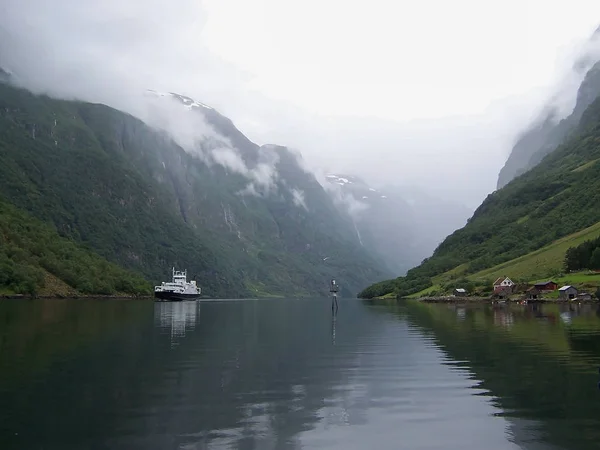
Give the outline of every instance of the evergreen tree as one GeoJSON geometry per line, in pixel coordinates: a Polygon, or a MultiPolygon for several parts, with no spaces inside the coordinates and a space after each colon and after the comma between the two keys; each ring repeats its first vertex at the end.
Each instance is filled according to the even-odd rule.
{"type": "Polygon", "coordinates": [[[591,269],[600,269],[600,247],[596,247],[592,253],[590,258],[589,267],[591,269]]]}

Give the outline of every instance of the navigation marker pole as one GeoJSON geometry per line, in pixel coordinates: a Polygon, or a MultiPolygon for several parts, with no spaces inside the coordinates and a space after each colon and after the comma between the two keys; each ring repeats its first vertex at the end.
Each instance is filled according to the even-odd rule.
{"type": "Polygon", "coordinates": [[[339,286],[336,282],[334,278],[333,280],[332,278],[330,286],[330,291],[332,298],[332,312],[335,310],[337,313],[338,305],[337,298],[337,294],[339,290],[339,286]]]}

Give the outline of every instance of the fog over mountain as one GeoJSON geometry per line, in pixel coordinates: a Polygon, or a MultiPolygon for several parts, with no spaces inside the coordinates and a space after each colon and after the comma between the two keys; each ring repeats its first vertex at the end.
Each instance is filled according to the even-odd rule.
{"type": "Polygon", "coordinates": [[[380,188],[374,188],[359,178],[351,175],[330,173],[326,175],[323,183],[334,199],[334,203],[343,211],[349,211],[361,245],[371,250],[382,259],[387,266],[395,273],[403,275],[411,268],[416,266],[425,258],[429,256],[446,236],[464,225],[473,212],[459,202],[446,201],[429,195],[421,189],[395,185],[387,185],[380,188]]]}
{"type": "MultiPolygon", "coordinates": [[[[4,0],[0,8],[0,64],[14,73],[19,83],[35,91],[107,104],[133,114],[150,123],[176,128],[180,140],[199,130],[197,122],[190,126],[175,107],[167,114],[156,111],[146,89],[184,94],[212,107],[233,120],[237,127],[257,144],[283,144],[299,150],[310,170],[354,174],[376,187],[391,184],[413,185],[434,195],[475,208],[487,194],[495,189],[497,176],[524,122],[533,120],[552,95],[568,114],[573,105],[582,72],[573,71],[574,63],[595,27],[600,5],[592,1],[574,1],[567,10],[558,3],[537,1],[519,2],[433,1],[397,4],[379,0],[372,2],[302,2],[217,0],[169,2],[165,0],[84,2],[78,1],[4,0]]],[[[223,151],[214,161],[243,169],[233,155],[223,151]]]]}
{"type": "Polygon", "coordinates": [[[566,91],[565,84],[570,94],[571,89],[570,83],[562,83],[563,92],[559,90],[546,103],[536,118],[520,133],[510,154],[498,177],[498,188],[501,188],[517,176],[524,173],[541,162],[543,158],[549,154],[567,139],[571,132],[575,130],[586,109],[592,104],[600,92],[600,26],[580,52],[580,57],[576,60],[569,77],[569,82],[580,80],[574,105],[561,104],[561,96],[564,100],[566,91]]]}

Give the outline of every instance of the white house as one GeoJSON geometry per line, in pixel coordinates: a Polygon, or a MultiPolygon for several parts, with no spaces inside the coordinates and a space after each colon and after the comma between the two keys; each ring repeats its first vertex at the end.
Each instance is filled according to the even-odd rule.
{"type": "Polygon", "coordinates": [[[502,291],[511,290],[512,288],[515,284],[509,277],[503,276],[505,277],[499,277],[493,284],[494,293],[495,292],[497,292],[502,291]]]}

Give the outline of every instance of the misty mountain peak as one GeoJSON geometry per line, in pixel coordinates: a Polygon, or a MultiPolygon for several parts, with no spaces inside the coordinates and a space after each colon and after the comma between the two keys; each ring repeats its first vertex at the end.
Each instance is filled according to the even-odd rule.
{"type": "Polygon", "coordinates": [[[547,155],[551,153],[560,145],[566,141],[577,127],[585,110],[591,105],[600,94],[600,63],[597,56],[587,53],[584,58],[577,62],[581,67],[586,67],[585,75],[576,92],[575,105],[572,111],[565,117],[560,118],[554,97],[546,104],[537,120],[530,125],[521,132],[504,166],[500,171],[497,186],[499,190],[513,179],[536,166],[547,155]],[[592,64],[591,57],[595,60],[592,64]]]}
{"type": "Polygon", "coordinates": [[[172,92],[165,93],[156,91],[148,88],[147,93],[159,97],[171,97],[181,102],[190,109],[198,108],[202,108],[210,110],[213,110],[213,108],[205,104],[195,100],[190,97],[180,94],[172,92]]]}

